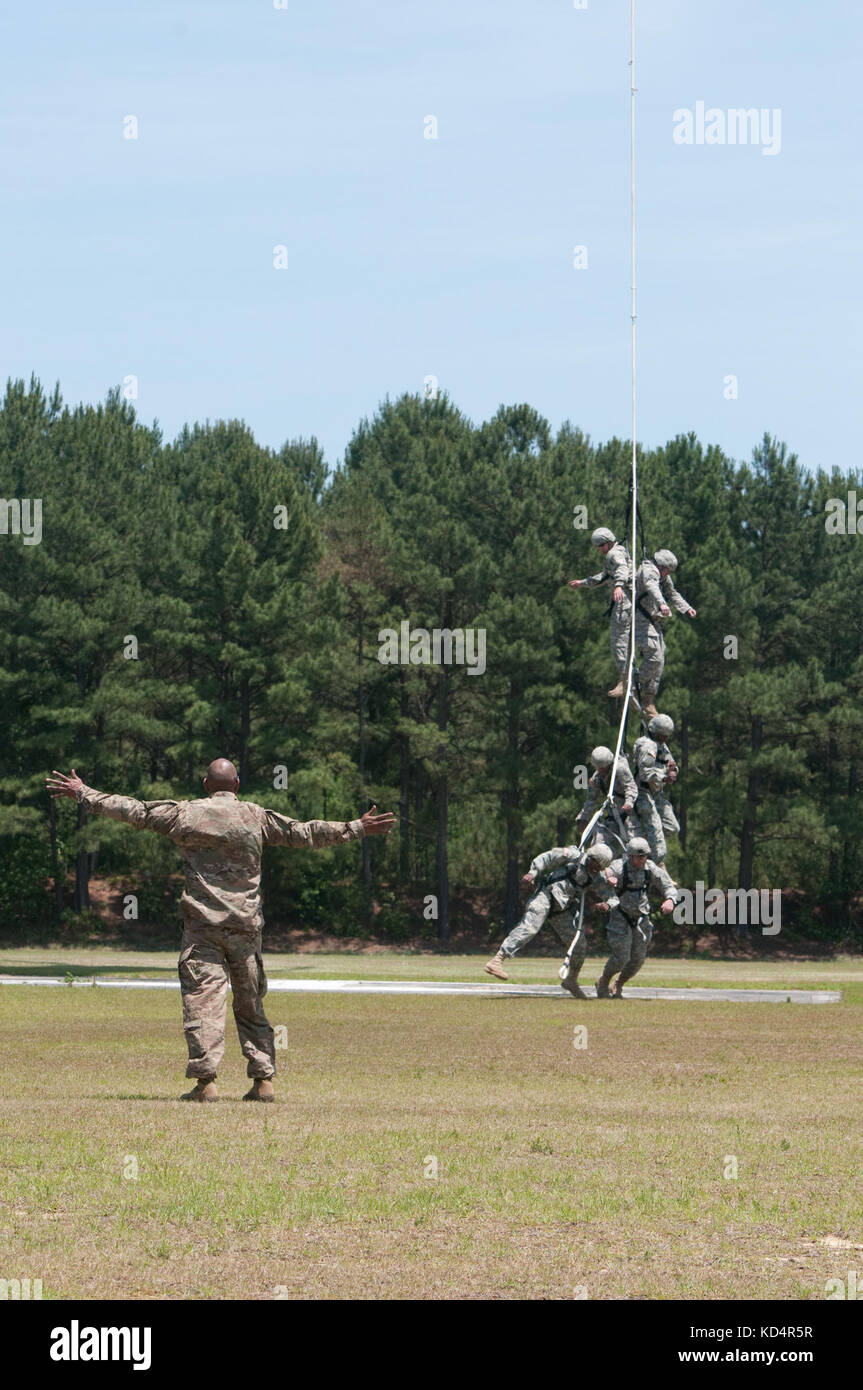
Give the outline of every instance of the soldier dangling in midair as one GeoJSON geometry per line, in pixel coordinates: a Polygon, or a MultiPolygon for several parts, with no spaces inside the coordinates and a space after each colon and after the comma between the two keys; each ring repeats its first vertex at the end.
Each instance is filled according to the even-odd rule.
{"type": "MultiPolygon", "coordinates": [[[[659,549],[652,558],[644,560],[636,572],[635,648],[642,659],[637,672],[638,684],[644,714],[652,719],[658,713],[655,704],[665,664],[665,636],[657,620],[670,616],[670,604],[678,612],[694,619],[697,612],[676,589],[671,578],[678,565],[677,557],[670,550],[659,549]]],[[[618,691],[612,693],[624,694],[622,684],[618,691]]]]}
{"type": "Polygon", "coordinates": [[[636,740],[633,752],[633,761],[638,790],[633,823],[637,823],[636,834],[642,834],[649,844],[651,858],[658,866],[663,867],[667,851],[667,836],[680,833],[680,826],[666,795],[667,789],[677,781],[678,768],[667,742],[674,731],[674,722],[668,715],[658,714],[649,721],[647,734],[636,740]]]}
{"type": "Polygon", "coordinates": [[[629,653],[631,618],[631,589],[633,576],[632,561],[626,548],[621,542],[617,542],[613,532],[607,528],[602,527],[595,529],[591,536],[591,544],[595,546],[603,557],[603,569],[598,573],[583,579],[569,580],[569,587],[576,589],[598,587],[609,582],[612,586],[610,637],[611,651],[619,672],[618,684],[607,693],[614,698],[625,695],[624,682],[629,653]]]}

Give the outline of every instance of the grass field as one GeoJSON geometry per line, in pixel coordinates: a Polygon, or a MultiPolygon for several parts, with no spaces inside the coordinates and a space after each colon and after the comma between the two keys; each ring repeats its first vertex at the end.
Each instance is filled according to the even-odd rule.
{"type": "MultiPolygon", "coordinates": [[[[42,1278],[45,1298],[573,1298],[713,1298],[824,1299],[826,1280],[863,1269],[863,1140],[860,1123],[863,1070],[863,961],[765,964],[652,960],[637,983],[840,988],[840,1005],[801,1005],[402,996],[271,995],[270,1022],[288,1026],[274,1107],[239,1103],[247,1084],[231,1018],[218,1106],[180,1106],[185,1053],[175,993],[0,987],[0,1278],[42,1278]],[[574,1047],[576,1026],[587,1028],[586,1047],[574,1047]]],[[[268,973],[311,978],[480,979],[482,958],[391,954],[267,956],[268,973]]],[[[174,976],[173,954],[18,949],[0,952],[0,973],[174,976]]],[[[514,982],[551,982],[556,962],[526,958],[514,964],[514,982]]]]}

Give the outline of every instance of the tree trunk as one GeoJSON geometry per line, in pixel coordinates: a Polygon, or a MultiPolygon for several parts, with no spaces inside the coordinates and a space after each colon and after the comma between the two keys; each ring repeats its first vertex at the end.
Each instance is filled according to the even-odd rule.
{"type": "MultiPolygon", "coordinates": [[[[407,733],[402,733],[400,737],[399,859],[399,882],[403,885],[407,885],[410,878],[410,741],[407,733]]],[[[400,713],[402,720],[406,720],[409,712],[408,694],[404,668],[401,667],[400,713]]]]}
{"type": "Polygon", "coordinates": [[[54,885],[54,902],[55,918],[59,920],[64,907],[63,896],[63,876],[60,865],[57,839],[56,808],[53,797],[49,801],[49,823],[50,845],[54,885]]]}
{"type": "Polygon", "coordinates": [[[748,890],[752,887],[755,837],[758,807],[760,803],[760,774],[754,765],[763,743],[763,720],[761,716],[755,716],[751,723],[751,748],[753,759],[748,778],[746,804],[743,824],[740,839],[740,850],[738,880],[738,888],[748,890]]]}
{"type": "Polygon", "coordinates": [[[680,787],[676,812],[680,826],[679,841],[681,852],[686,850],[687,818],[686,774],[688,767],[688,751],[689,723],[688,718],[684,717],[681,724],[680,755],[680,781],[675,784],[675,791],[679,785],[680,787]]]}
{"type": "MultiPolygon", "coordinates": [[[[437,781],[437,809],[438,813],[436,858],[438,913],[438,941],[448,941],[450,933],[448,864],[448,775],[446,751],[442,740],[438,748],[437,759],[440,769],[437,781]]],[[[446,731],[448,719],[448,677],[446,667],[442,667],[439,679],[437,718],[438,728],[442,733],[446,731]]]]}
{"type": "Polygon", "coordinates": [[[238,772],[241,789],[245,790],[248,786],[250,775],[250,735],[251,731],[250,698],[250,683],[248,677],[243,677],[241,684],[241,713],[239,763],[238,772]]]}
{"type": "Polygon", "coordinates": [[[504,916],[505,929],[508,934],[519,918],[518,808],[520,787],[518,741],[520,705],[520,689],[515,681],[511,679],[508,703],[507,736],[507,771],[504,803],[506,827],[506,886],[504,916]]]}
{"type": "MultiPolygon", "coordinates": [[[[360,815],[366,810],[365,765],[366,749],[365,708],[364,654],[363,631],[364,613],[362,608],[358,614],[357,643],[358,682],[357,693],[358,723],[358,767],[361,795],[360,815]]],[[[370,892],[372,880],[370,848],[369,841],[365,837],[362,841],[362,876],[366,890],[370,892]]]]}
{"type": "MultiPolygon", "coordinates": [[[[74,910],[79,913],[90,908],[89,881],[89,855],[87,849],[80,845],[76,854],[76,878],[74,902],[74,910]]],[[[77,805],[77,827],[79,831],[83,830],[88,818],[86,808],[81,804],[77,805]]]]}

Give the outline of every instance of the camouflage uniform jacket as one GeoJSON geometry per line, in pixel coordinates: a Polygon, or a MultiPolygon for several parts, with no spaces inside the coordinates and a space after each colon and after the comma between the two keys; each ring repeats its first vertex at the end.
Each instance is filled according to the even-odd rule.
{"type": "Polygon", "coordinates": [[[93,813],[164,835],[174,843],[185,863],[185,886],[180,903],[181,916],[187,925],[230,928],[255,934],[263,925],[260,895],[261,857],[263,845],[283,845],[301,848],[319,848],[364,838],[361,820],[346,822],[314,821],[303,823],[239,798],[231,791],[219,791],[206,798],[188,801],[165,800],[142,802],[130,797],[104,794],[85,786],[78,794],[78,802],[93,813]]]}
{"type": "MultiPolygon", "coordinates": [[[[588,781],[588,796],[578,817],[578,823],[586,823],[609,794],[610,768],[603,772],[595,771],[588,781]]],[[[623,804],[634,805],[637,798],[638,790],[626,757],[621,753],[618,763],[615,780],[614,799],[619,811],[623,804]]]]}
{"type": "Polygon", "coordinates": [[[576,845],[553,848],[537,856],[530,865],[530,872],[536,875],[535,886],[540,889],[545,875],[556,869],[566,867],[569,871],[569,877],[548,885],[545,889],[559,910],[566,910],[580,889],[590,890],[592,897],[597,900],[609,900],[613,891],[601,871],[590,873],[586,865],[584,852],[576,845]]]}
{"type": "Polygon", "coordinates": [[[636,603],[641,606],[654,618],[659,616],[661,607],[664,603],[673,608],[679,613],[686,615],[691,607],[689,603],[675,588],[670,574],[661,579],[658,567],[651,560],[644,560],[636,572],[636,603]]]}
{"type": "Polygon", "coordinates": [[[670,899],[677,902],[677,888],[666,870],[648,858],[644,868],[636,869],[627,860],[624,877],[624,860],[620,858],[612,862],[607,872],[617,879],[616,893],[608,900],[610,909],[620,911],[633,925],[642,917],[649,916],[650,910],[649,892],[661,902],[670,899]],[[650,876],[649,891],[647,886],[648,869],[650,876]]]}
{"type": "Polygon", "coordinates": [[[654,795],[663,790],[666,784],[668,765],[675,762],[667,743],[662,743],[645,735],[639,738],[634,745],[633,756],[638,783],[654,795]]]}
{"type": "Polygon", "coordinates": [[[610,581],[613,587],[620,586],[626,589],[631,589],[632,579],[632,570],[630,556],[622,543],[617,542],[606,552],[603,558],[604,563],[602,571],[597,574],[587,577],[583,582],[586,587],[596,587],[610,581]]]}

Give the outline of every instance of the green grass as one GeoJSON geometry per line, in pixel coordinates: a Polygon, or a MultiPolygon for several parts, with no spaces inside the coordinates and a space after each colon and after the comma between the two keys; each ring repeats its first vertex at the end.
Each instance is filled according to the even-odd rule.
{"type": "MultiPolygon", "coordinates": [[[[823,961],[756,961],[649,958],[634,984],[638,985],[755,988],[824,988],[849,990],[863,1002],[863,958],[842,957],[823,961]]],[[[482,969],[487,955],[439,955],[414,952],[380,951],[349,953],[265,953],[265,965],[270,978],[447,981],[488,980],[482,969]]],[[[176,951],[131,951],[79,946],[67,948],[24,947],[0,949],[0,975],[97,976],[108,979],[145,979],[176,978],[176,951]]],[[[559,958],[525,955],[512,962],[509,970],[512,983],[556,983],[559,958]]],[[[601,969],[601,958],[589,956],[582,973],[585,980],[591,983],[601,969]]]]}
{"type": "MultiPolygon", "coordinates": [[[[270,1022],[288,1026],[274,1106],[247,1106],[238,1100],[248,1085],[230,1017],[218,1106],[178,1105],[185,1058],[178,996],[164,993],[0,987],[0,1278],[42,1278],[45,1297],[193,1298],[355,1297],[438,1298],[568,1298],[583,1284],[590,1298],[823,1298],[825,1281],[861,1269],[863,1238],[860,1113],[863,1048],[861,966],[854,962],[760,964],[652,961],[638,982],[841,987],[843,1003],[817,1007],[750,1004],[401,996],[270,995],[270,1022]],[[573,1048],[573,1025],[587,1026],[587,1049],[573,1048]],[[722,1177],[729,1157],[737,1157],[738,1178],[722,1177]],[[135,1158],[137,1180],[123,1176],[135,1158]],[[437,1180],[423,1175],[437,1159],[437,1180]]],[[[266,960],[271,973],[374,978],[478,978],[481,958],[290,955],[266,960]]],[[[37,968],[173,973],[173,956],[5,951],[0,968],[37,968]]],[[[514,966],[513,979],[552,980],[555,962],[525,959],[514,966]]]]}

